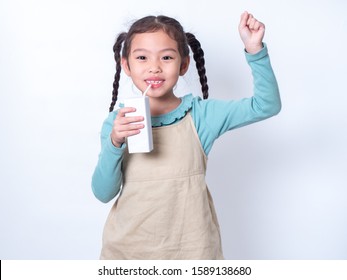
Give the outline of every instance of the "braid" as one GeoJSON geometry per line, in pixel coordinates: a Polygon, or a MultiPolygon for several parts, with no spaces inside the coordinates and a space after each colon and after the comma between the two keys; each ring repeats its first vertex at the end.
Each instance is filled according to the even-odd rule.
{"type": "Polygon", "coordinates": [[[123,32],[124,33],[120,33],[113,47],[114,56],[116,63],[116,72],[114,78],[112,96],[112,101],[109,108],[109,112],[112,112],[116,103],[118,94],[119,83],[121,70],[121,54],[120,54],[122,46],[123,41],[126,39],[127,33],[123,32]]]}
{"type": "Polygon", "coordinates": [[[209,94],[208,93],[208,88],[205,65],[204,54],[200,43],[193,34],[187,32],[186,35],[188,44],[190,47],[193,53],[193,57],[196,63],[197,70],[199,75],[201,86],[202,91],[203,95],[203,99],[207,99],[209,94]]]}

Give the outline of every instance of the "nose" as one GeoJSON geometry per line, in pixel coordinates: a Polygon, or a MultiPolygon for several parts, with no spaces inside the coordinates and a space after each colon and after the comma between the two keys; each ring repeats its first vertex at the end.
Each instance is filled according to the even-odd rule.
{"type": "Polygon", "coordinates": [[[153,74],[160,73],[161,73],[162,70],[160,66],[159,62],[155,61],[153,61],[150,66],[149,68],[149,72],[153,74]]]}

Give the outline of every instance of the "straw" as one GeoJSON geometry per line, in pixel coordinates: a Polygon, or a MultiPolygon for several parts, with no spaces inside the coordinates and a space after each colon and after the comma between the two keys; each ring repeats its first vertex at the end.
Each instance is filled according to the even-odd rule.
{"type": "Polygon", "coordinates": [[[151,87],[153,85],[149,84],[145,91],[143,93],[143,97],[145,97],[148,91],[151,87]]]}

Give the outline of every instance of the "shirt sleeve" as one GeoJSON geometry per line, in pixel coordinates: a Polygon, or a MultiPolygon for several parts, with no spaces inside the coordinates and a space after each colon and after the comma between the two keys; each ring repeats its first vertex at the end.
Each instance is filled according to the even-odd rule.
{"type": "Polygon", "coordinates": [[[251,68],[252,72],[254,88],[254,92],[252,97],[239,100],[232,100],[228,101],[222,100],[201,100],[201,98],[196,98],[193,103],[193,117],[201,143],[207,156],[210,151],[214,141],[225,132],[256,122],[266,119],[279,113],[281,109],[281,101],[278,86],[270,61],[266,44],[265,43],[263,49],[254,55],[245,53],[247,61],[251,68]]]}
{"type": "Polygon", "coordinates": [[[118,193],[120,189],[122,182],[122,173],[121,171],[124,151],[126,144],[124,144],[119,148],[115,147],[112,143],[110,136],[111,130],[112,132],[113,122],[117,113],[115,112],[111,112],[106,120],[104,121],[101,132],[101,151],[99,154],[97,165],[92,176],[92,189],[94,194],[96,198],[105,203],[106,203],[113,199],[118,193]]]}

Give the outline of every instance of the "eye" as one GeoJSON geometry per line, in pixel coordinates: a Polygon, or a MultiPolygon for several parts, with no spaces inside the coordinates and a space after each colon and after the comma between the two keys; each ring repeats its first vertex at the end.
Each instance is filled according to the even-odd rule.
{"type": "Polygon", "coordinates": [[[170,56],[165,56],[161,59],[166,60],[171,60],[174,58],[170,56]]]}
{"type": "Polygon", "coordinates": [[[146,57],[144,56],[137,56],[136,59],[139,60],[146,60],[146,57]]]}

